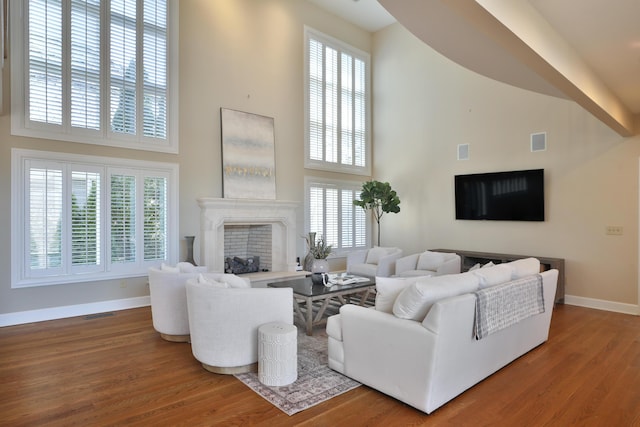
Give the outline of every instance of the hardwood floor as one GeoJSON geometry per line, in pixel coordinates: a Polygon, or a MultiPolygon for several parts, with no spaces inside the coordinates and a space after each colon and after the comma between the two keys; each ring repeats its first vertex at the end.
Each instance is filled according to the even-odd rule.
{"type": "Polygon", "coordinates": [[[121,311],[102,317],[82,317],[0,328],[0,426],[22,426],[189,425],[263,425],[276,426],[299,425],[329,426],[342,425],[417,425],[476,426],[481,425],[530,426],[640,426],[640,317],[569,306],[557,306],[554,311],[549,341],[428,415],[365,386],[356,389],[290,417],[280,411],[233,377],[209,373],[192,357],[189,344],[166,342],[152,329],[150,308],[121,311]]]}

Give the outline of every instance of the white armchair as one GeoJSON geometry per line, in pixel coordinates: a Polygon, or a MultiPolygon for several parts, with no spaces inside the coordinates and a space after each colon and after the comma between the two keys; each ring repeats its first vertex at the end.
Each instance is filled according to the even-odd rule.
{"type": "Polygon", "coordinates": [[[347,254],[347,273],[361,276],[372,277],[391,277],[395,272],[395,261],[402,256],[402,249],[391,247],[375,247],[370,249],[354,251],[347,254]]]}
{"type": "Polygon", "coordinates": [[[190,333],[188,320],[185,284],[187,280],[207,271],[207,267],[196,267],[187,263],[180,263],[175,267],[170,267],[163,264],[160,268],[149,268],[148,273],[151,307],[153,326],[163,339],[174,342],[188,342],[190,333]]]}
{"type": "MultiPolygon", "coordinates": [[[[204,280],[200,277],[188,280],[186,284],[189,324],[190,324],[192,352],[194,356],[208,371],[221,374],[232,374],[257,371],[258,351],[258,328],[265,323],[274,322],[293,324],[293,288],[242,288],[226,287],[209,280],[204,280]]],[[[211,275],[203,275],[208,279],[211,275]]]]}
{"type": "Polygon", "coordinates": [[[430,251],[426,251],[422,253],[414,254],[400,258],[396,262],[396,266],[395,275],[403,277],[422,276],[436,276],[448,274],[456,274],[461,272],[461,257],[454,253],[436,252],[430,251]]]}

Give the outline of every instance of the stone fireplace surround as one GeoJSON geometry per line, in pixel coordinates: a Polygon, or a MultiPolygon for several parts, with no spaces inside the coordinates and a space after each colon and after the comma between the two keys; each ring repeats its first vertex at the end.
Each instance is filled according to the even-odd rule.
{"type": "Polygon", "coordinates": [[[209,270],[222,272],[224,268],[224,241],[225,225],[271,225],[272,235],[272,249],[271,253],[272,271],[271,277],[275,274],[296,271],[296,241],[298,237],[296,229],[296,210],[299,204],[298,202],[275,200],[233,199],[217,198],[198,198],[197,201],[201,209],[200,222],[201,233],[200,252],[201,263],[207,266],[209,270]]]}

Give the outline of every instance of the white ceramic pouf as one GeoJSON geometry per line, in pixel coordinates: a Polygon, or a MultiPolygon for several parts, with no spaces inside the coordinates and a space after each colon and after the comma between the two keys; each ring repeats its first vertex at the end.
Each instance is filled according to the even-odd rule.
{"type": "Polygon", "coordinates": [[[258,328],[258,378],[261,383],[270,386],[282,386],[290,384],[297,379],[297,330],[296,326],[283,323],[274,323],[266,323],[258,328]]]}

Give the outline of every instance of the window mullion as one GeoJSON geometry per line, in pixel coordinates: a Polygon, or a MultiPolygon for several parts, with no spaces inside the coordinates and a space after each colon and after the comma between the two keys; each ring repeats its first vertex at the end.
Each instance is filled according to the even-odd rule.
{"type": "Polygon", "coordinates": [[[65,132],[69,133],[71,130],[71,48],[71,1],[62,1],[62,126],[65,132]]]}

